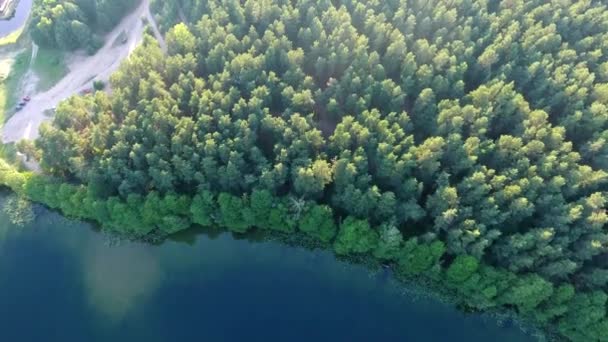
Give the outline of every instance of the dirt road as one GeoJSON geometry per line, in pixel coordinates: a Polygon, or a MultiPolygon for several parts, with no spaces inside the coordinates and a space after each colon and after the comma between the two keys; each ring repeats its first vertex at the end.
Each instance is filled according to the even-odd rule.
{"type": "MultiPolygon", "coordinates": [[[[151,12],[149,5],[148,4],[146,11],[145,15],[146,15],[148,22],[148,23],[153,31],[154,35],[158,41],[160,46],[162,50],[166,55],[167,51],[167,46],[163,37],[159,29],[155,19],[152,13],[151,12]]],[[[150,0],[145,0],[146,3],[150,0]]]]}
{"type": "Polygon", "coordinates": [[[56,107],[59,102],[83,90],[92,87],[93,80],[101,80],[107,82],[110,76],[119,66],[122,61],[129,56],[142,40],[144,30],[143,17],[147,18],[161,46],[165,50],[166,46],[149,8],[149,0],[143,0],[141,4],[130,14],[123,19],[116,28],[106,36],[106,43],[95,55],[73,59],[68,65],[69,71],[67,75],[48,91],[31,96],[31,100],[26,107],[11,117],[4,125],[2,131],[2,139],[4,143],[14,142],[24,139],[36,139],[38,135],[38,129],[42,122],[51,119],[44,115],[44,111],[56,107]],[[114,44],[123,31],[127,33],[128,41],[124,44],[114,44]]]}

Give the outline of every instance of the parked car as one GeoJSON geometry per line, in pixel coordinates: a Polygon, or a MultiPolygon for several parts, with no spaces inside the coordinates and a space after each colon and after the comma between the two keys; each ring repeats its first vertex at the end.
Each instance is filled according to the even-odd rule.
{"type": "Polygon", "coordinates": [[[23,101],[28,102],[32,99],[31,98],[30,96],[25,96],[24,98],[23,96],[23,101]]]}
{"type": "Polygon", "coordinates": [[[128,39],[128,35],[127,35],[126,31],[123,30],[120,34],[120,40],[121,44],[123,44],[127,43],[128,39]]]}

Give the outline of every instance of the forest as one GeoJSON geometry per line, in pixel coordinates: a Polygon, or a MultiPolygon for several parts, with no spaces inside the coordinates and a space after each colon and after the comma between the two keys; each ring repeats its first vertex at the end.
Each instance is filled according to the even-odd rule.
{"type": "MultiPolygon", "coordinates": [[[[35,145],[23,142],[19,149],[39,159],[47,177],[19,174],[0,164],[0,183],[72,216],[98,221],[108,230],[134,237],[165,236],[195,225],[223,227],[238,234],[258,229],[290,234],[300,232],[344,257],[371,257],[393,266],[400,275],[441,281],[468,310],[514,310],[522,317],[570,341],[608,341],[608,201],[608,9],[601,1],[581,0],[245,0],[154,1],[168,45],[167,55],[150,36],[111,78],[111,91],[73,97],[59,105],[52,123],[42,127],[35,145]]],[[[51,44],[59,44],[60,20],[56,20],[55,36],[44,38],[51,44]]],[[[99,16],[94,27],[106,27],[99,16]]]]}
{"type": "Polygon", "coordinates": [[[35,0],[33,3],[32,14],[29,25],[30,34],[35,43],[43,47],[58,48],[64,50],[73,50],[84,48],[91,53],[103,46],[103,40],[100,35],[111,30],[139,1],[135,0],[35,0]]]}

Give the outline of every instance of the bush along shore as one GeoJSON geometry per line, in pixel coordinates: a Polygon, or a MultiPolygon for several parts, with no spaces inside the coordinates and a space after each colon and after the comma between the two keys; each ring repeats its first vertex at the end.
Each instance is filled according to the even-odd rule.
{"type": "Polygon", "coordinates": [[[174,194],[161,196],[153,192],[144,197],[136,195],[128,197],[126,201],[113,197],[106,199],[95,198],[85,186],[68,184],[52,178],[28,172],[21,172],[0,158],[0,184],[33,201],[62,212],[67,217],[95,222],[109,232],[131,239],[161,239],[196,225],[218,227],[234,233],[246,233],[256,229],[278,233],[279,239],[293,243],[289,236],[302,236],[295,244],[301,245],[302,240],[309,242],[304,245],[331,248],[337,256],[368,265],[391,265],[399,278],[405,281],[415,279],[431,286],[448,297],[451,302],[468,311],[497,313],[515,311],[519,318],[561,338],[577,341],[605,341],[608,322],[606,315],[606,293],[598,291],[591,292],[577,291],[570,283],[556,286],[535,274],[521,276],[503,269],[486,265],[471,255],[448,255],[444,242],[436,241],[428,243],[419,238],[404,239],[389,222],[373,230],[368,221],[349,217],[337,220],[330,206],[313,202],[302,202],[292,198],[273,197],[268,191],[262,190],[239,196],[223,193],[215,194],[204,190],[193,198],[174,194]]]}

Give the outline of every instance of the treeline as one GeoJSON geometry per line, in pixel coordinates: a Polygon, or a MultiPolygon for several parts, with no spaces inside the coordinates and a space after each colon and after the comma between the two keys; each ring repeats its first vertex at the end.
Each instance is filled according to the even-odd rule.
{"type": "Polygon", "coordinates": [[[40,46],[70,50],[85,48],[91,52],[95,51],[103,45],[103,39],[99,35],[111,30],[140,0],[34,0],[29,30],[33,40],[40,46]]]}
{"type": "Polygon", "coordinates": [[[227,229],[235,233],[245,233],[255,228],[285,233],[302,232],[322,245],[331,246],[337,255],[353,255],[370,254],[381,262],[394,264],[398,273],[405,277],[422,277],[442,284],[455,295],[458,302],[472,310],[488,310],[508,307],[514,308],[539,324],[555,323],[559,332],[576,341],[603,340],[608,322],[605,314],[607,297],[603,291],[577,292],[572,284],[554,285],[536,274],[520,276],[506,270],[481,264],[477,258],[467,255],[459,255],[448,264],[444,262],[446,255],[446,246],[442,241],[426,242],[416,237],[405,240],[395,226],[388,224],[372,228],[368,221],[350,217],[336,223],[331,207],[310,202],[300,202],[290,198],[275,197],[266,190],[256,190],[252,194],[239,197],[227,193],[213,194],[205,190],[193,198],[184,195],[170,194],[162,196],[153,191],[144,197],[137,195],[128,196],[126,200],[116,197],[101,199],[84,186],[76,186],[42,176],[20,173],[0,159],[0,185],[8,186],[18,194],[61,211],[67,216],[96,221],[110,231],[131,237],[164,236],[189,228],[194,224],[227,229]]]}
{"type": "Polygon", "coordinates": [[[429,267],[451,268],[454,260],[463,260],[475,270],[454,289],[473,296],[489,296],[471,307],[509,306],[542,324],[557,326],[564,336],[579,341],[598,341],[608,336],[606,313],[608,239],[606,206],[608,139],[608,11],[602,3],[591,1],[506,1],[440,0],[345,1],[304,0],[298,1],[218,0],[155,3],[167,23],[188,20],[167,30],[168,56],[149,38],[112,78],[112,93],[73,98],[59,105],[52,125],[43,126],[37,143],[43,169],[50,174],[84,186],[90,197],[122,204],[108,211],[132,210],[132,225],[120,223],[115,229],[152,231],[146,217],[161,212],[169,221],[159,230],[176,231],[190,224],[179,213],[193,215],[184,199],[206,198],[215,214],[214,223],[242,232],[255,226],[306,232],[300,222],[328,222],[308,213],[333,218],[334,225],[323,225],[326,238],[339,254],[381,254],[383,239],[394,241],[399,256],[389,253],[387,260],[403,265],[417,252],[429,267]],[[262,225],[251,209],[272,202],[262,225]],[[153,210],[142,213],[149,196],[155,196],[153,210]],[[582,306],[596,307],[592,314],[580,315],[582,306]],[[428,254],[432,246],[443,246],[441,253],[428,254]],[[159,207],[176,209],[164,213],[159,207]]]}

